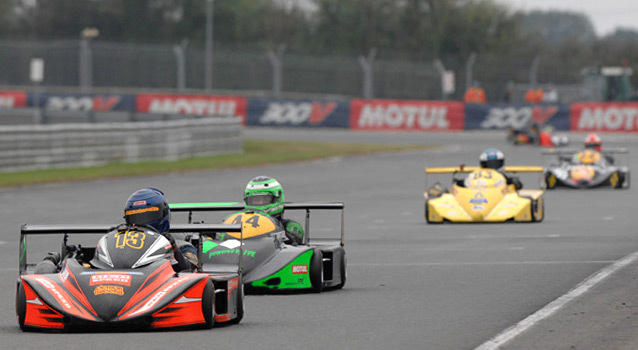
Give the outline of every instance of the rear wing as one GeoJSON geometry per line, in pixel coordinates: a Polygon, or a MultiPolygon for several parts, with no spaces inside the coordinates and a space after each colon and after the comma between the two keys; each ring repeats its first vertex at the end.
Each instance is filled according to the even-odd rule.
{"type": "MultiPolygon", "coordinates": [[[[95,225],[33,225],[23,224],[21,228],[19,246],[19,271],[20,275],[26,272],[29,267],[34,267],[36,263],[29,263],[27,259],[27,237],[30,235],[63,235],[63,239],[62,250],[66,249],[69,235],[82,234],[98,234],[103,235],[115,230],[121,226],[95,225]]],[[[210,233],[221,232],[242,232],[242,225],[212,224],[171,224],[170,233],[195,233],[199,234],[199,239],[197,245],[198,254],[201,254],[201,248],[202,236],[210,233]]],[[[239,265],[241,268],[241,259],[239,265]]],[[[240,253],[240,260],[242,255],[240,253]]]]}
{"type": "MultiPolygon", "coordinates": [[[[449,173],[453,174],[458,173],[468,173],[482,169],[476,166],[471,166],[467,167],[463,166],[457,167],[425,167],[425,174],[445,174],[449,173]]],[[[543,166],[505,166],[503,169],[504,172],[513,173],[536,173],[543,172],[543,166]]]]}
{"type": "MultiPolygon", "coordinates": [[[[569,156],[584,150],[582,149],[577,149],[573,148],[569,149],[561,149],[552,148],[542,151],[542,155],[552,155],[565,156],[569,156]]],[[[627,154],[629,153],[627,148],[621,147],[623,148],[608,148],[602,149],[601,153],[606,154],[627,154]]]]}
{"type": "MultiPolygon", "coordinates": [[[[469,173],[480,170],[482,167],[474,166],[465,166],[461,165],[456,167],[425,167],[425,187],[426,191],[424,194],[427,199],[428,183],[428,174],[450,174],[465,173],[469,173]]],[[[539,166],[503,166],[503,172],[510,173],[543,173],[545,167],[539,166]]]]}
{"type": "MultiPolygon", "coordinates": [[[[344,216],[345,206],[343,202],[300,202],[298,203],[284,203],[284,210],[305,210],[306,212],[304,228],[305,232],[303,240],[303,244],[308,244],[310,235],[310,210],[341,210],[340,245],[344,246],[345,242],[344,231],[344,216]]],[[[231,212],[245,210],[244,204],[240,202],[213,202],[211,203],[173,203],[169,204],[171,212],[189,212],[188,223],[192,222],[192,212],[231,212]]],[[[325,239],[315,239],[315,241],[329,241],[325,239]]]]}

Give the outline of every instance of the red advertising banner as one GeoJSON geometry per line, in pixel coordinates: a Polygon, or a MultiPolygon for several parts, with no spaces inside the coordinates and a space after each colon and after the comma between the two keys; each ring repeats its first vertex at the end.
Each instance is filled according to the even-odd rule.
{"type": "Polygon", "coordinates": [[[138,94],[136,97],[136,111],[139,112],[202,115],[227,115],[240,116],[245,122],[246,116],[246,109],[247,101],[245,97],[231,96],[182,95],[172,94],[138,94]]]}
{"type": "Polygon", "coordinates": [[[351,101],[350,128],[356,130],[397,130],[430,131],[464,130],[464,104],[460,102],[406,100],[368,100],[354,99],[351,101]]]}
{"type": "Polygon", "coordinates": [[[22,91],[0,91],[0,108],[16,108],[25,107],[27,102],[27,96],[26,92],[22,91]]]}
{"type": "Polygon", "coordinates": [[[575,103],[571,104],[570,122],[570,131],[588,131],[611,132],[638,132],[638,103],[634,102],[628,102],[620,103],[608,102],[600,103],[589,102],[585,103],[575,103]]]}

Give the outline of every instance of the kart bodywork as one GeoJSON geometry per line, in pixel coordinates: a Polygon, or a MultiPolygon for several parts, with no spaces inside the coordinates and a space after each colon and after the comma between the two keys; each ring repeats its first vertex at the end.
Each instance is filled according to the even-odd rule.
{"type": "Polygon", "coordinates": [[[171,212],[189,212],[189,222],[191,221],[193,212],[236,212],[225,219],[225,223],[241,224],[243,228],[244,240],[243,254],[239,254],[237,236],[231,233],[224,233],[208,236],[203,242],[203,261],[214,264],[231,264],[241,258],[244,273],[243,280],[247,291],[254,292],[281,291],[307,291],[320,292],[326,289],[341,289],[346,281],[346,257],[343,226],[344,214],[344,205],[340,202],[328,203],[284,203],[284,211],[301,210],[306,211],[305,222],[305,232],[302,244],[294,245],[286,243],[284,229],[277,220],[265,214],[257,212],[246,212],[242,203],[186,203],[170,204],[171,212]],[[341,210],[341,236],[337,239],[310,239],[310,214],[311,210],[341,210]]]}
{"type": "MultiPolygon", "coordinates": [[[[504,176],[496,170],[476,167],[443,167],[425,168],[427,189],[427,176],[433,174],[453,174],[453,182],[450,190],[445,190],[438,182],[424,193],[425,201],[425,218],[428,223],[457,222],[461,223],[478,222],[541,222],[544,216],[543,190],[517,190],[514,184],[507,184],[504,176]],[[455,174],[467,174],[467,179],[456,178],[455,174]]],[[[520,173],[524,172],[541,173],[543,167],[527,166],[505,166],[504,173],[520,173]]]]}
{"type": "MultiPolygon", "coordinates": [[[[168,257],[172,255],[172,245],[164,236],[154,231],[140,229],[122,230],[106,226],[63,226],[25,225],[21,229],[20,241],[19,278],[17,282],[16,310],[19,327],[24,330],[68,330],[77,329],[96,330],[115,329],[119,330],[188,327],[210,328],[216,323],[239,323],[243,315],[243,291],[239,267],[222,266],[217,269],[200,268],[200,272],[175,272],[168,257]],[[27,236],[49,234],[63,235],[63,239],[59,272],[35,273],[36,264],[27,262],[27,236]],[[69,235],[100,234],[104,235],[95,247],[85,247],[68,244],[69,235]],[[97,254],[102,254],[112,267],[106,268],[96,268],[88,263],[97,254]],[[136,262],[137,266],[126,261],[136,262]]],[[[216,232],[241,232],[240,225],[174,225],[170,232],[186,232],[193,234],[216,232]]]]}
{"type": "Polygon", "coordinates": [[[570,149],[562,150],[551,149],[542,153],[545,155],[553,155],[555,158],[546,169],[544,173],[544,181],[546,189],[553,189],[559,187],[581,189],[587,188],[608,187],[618,189],[630,187],[630,172],[627,166],[618,166],[613,164],[613,156],[617,154],[628,154],[627,150],[623,148],[616,149],[604,149],[600,152],[591,149],[579,150],[570,149]]]}

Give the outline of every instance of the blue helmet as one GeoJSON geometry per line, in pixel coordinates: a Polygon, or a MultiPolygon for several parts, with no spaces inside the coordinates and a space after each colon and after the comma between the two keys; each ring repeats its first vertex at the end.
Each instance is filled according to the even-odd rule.
{"type": "Polygon", "coordinates": [[[484,168],[499,169],[504,165],[504,155],[500,150],[496,149],[488,149],[481,153],[479,158],[480,162],[480,166],[484,168]]]}
{"type": "Polygon", "coordinates": [[[153,227],[160,233],[169,231],[170,225],[170,210],[166,199],[163,192],[155,188],[145,188],[134,192],[128,199],[124,211],[124,216],[125,220],[128,225],[147,225],[153,227]]]}

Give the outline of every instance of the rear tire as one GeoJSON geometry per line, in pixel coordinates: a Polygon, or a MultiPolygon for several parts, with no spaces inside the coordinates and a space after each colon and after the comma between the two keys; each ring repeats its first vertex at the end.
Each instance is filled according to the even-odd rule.
{"type": "Polygon", "coordinates": [[[243,317],[244,313],[244,288],[243,283],[240,282],[239,290],[237,296],[236,305],[237,317],[234,319],[228,322],[228,324],[239,324],[243,317]]]}
{"type": "Polygon", "coordinates": [[[29,329],[24,324],[26,316],[26,295],[24,287],[22,283],[18,282],[16,298],[16,313],[20,329],[25,331],[29,329]]]}
{"type": "Polygon", "coordinates": [[[347,278],[347,260],[346,253],[344,249],[341,249],[342,254],[341,254],[339,259],[340,267],[340,273],[341,277],[340,284],[335,287],[335,289],[339,289],[343,288],[346,282],[347,278]]]}
{"type": "Polygon", "coordinates": [[[215,317],[213,308],[215,295],[214,294],[214,287],[212,281],[208,279],[202,295],[202,311],[204,316],[205,322],[203,328],[210,329],[214,326],[215,322],[215,317]]]}
{"type": "Polygon", "coordinates": [[[317,293],[321,293],[323,290],[323,253],[318,249],[314,249],[312,257],[310,263],[310,279],[312,286],[312,292],[317,293]]]}

